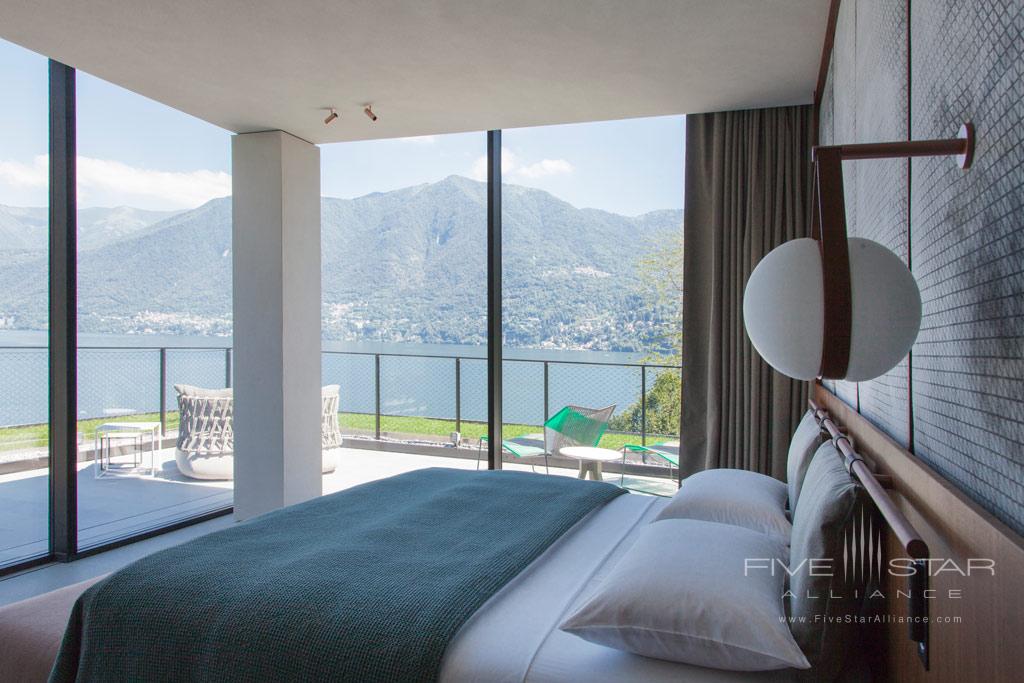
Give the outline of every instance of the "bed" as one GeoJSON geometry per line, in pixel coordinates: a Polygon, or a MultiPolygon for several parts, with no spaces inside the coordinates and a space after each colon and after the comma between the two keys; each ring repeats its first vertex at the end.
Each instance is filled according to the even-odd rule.
{"type": "Polygon", "coordinates": [[[693,475],[672,499],[632,494],[611,484],[522,472],[430,468],[384,479],[292,506],[147,556],[92,584],[71,587],[0,610],[0,678],[30,681],[136,680],[257,681],[594,681],[742,681],[833,680],[840,670],[849,615],[860,610],[859,591],[846,600],[833,595],[838,578],[814,578],[746,570],[749,557],[804,566],[807,557],[839,557],[843,524],[858,506],[859,494],[833,444],[824,441],[809,411],[790,444],[789,477],[801,494],[772,477],[739,470],[711,470],[693,475]],[[787,615],[806,615],[806,626],[787,621],[787,615]],[[803,593],[830,595],[827,601],[800,598],[803,593]],[[18,663],[2,660],[29,651],[18,663]]]}
{"type": "MultiPolygon", "coordinates": [[[[605,681],[683,681],[704,682],[789,680],[785,672],[729,672],[652,659],[589,643],[557,629],[563,617],[587,598],[609,569],[631,545],[639,529],[650,522],[666,504],[666,498],[624,494],[583,518],[508,584],[486,602],[458,631],[445,652],[439,680],[445,683],[472,681],[527,681],[534,682],[586,680],[598,683],[605,681]]],[[[19,662],[9,661],[0,670],[6,680],[46,680],[74,603],[85,590],[104,577],[99,577],[0,609],[0,633],[6,646],[0,653],[0,657],[19,657],[19,662]]]]}
{"type": "Polygon", "coordinates": [[[648,658],[591,643],[558,629],[560,622],[576,607],[585,601],[631,545],[641,529],[652,521],[665,506],[668,499],[642,495],[622,495],[584,518],[527,568],[487,602],[465,624],[446,649],[439,680],[443,683],[461,683],[468,681],[548,683],[574,681],[594,683],[620,683],[624,681],[691,683],[723,683],[727,681],[792,681],[792,671],[738,672],[713,669],[648,658]]]}

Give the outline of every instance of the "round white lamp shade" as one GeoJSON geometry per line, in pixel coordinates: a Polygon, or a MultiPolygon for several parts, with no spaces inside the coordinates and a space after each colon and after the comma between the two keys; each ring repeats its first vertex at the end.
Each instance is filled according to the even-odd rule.
{"type": "MultiPolygon", "coordinates": [[[[751,274],[744,293],[743,314],[747,333],[754,347],[767,363],[785,375],[802,380],[814,379],[819,374],[824,344],[824,298],[821,256],[817,240],[802,238],[784,243],[765,256],[751,274]]],[[[848,238],[851,281],[851,331],[850,354],[845,380],[863,381],[883,375],[907,355],[919,331],[921,316],[920,292],[913,276],[900,258],[880,244],[862,238],[848,238]]]]}

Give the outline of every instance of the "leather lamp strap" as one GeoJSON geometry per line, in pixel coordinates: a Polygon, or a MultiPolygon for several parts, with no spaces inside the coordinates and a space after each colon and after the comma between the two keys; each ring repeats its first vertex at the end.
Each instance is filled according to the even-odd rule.
{"type": "Polygon", "coordinates": [[[837,148],[820,147],[815,150],[815,185],[816,203],[812,225],[818,235],[823,273],[824,303],[824,329],[822,359],[819,373],[822,378],[840,379],[846,376],[849,363],[852,321],[851,281],[843,183],[841,150],[837,148]]]}

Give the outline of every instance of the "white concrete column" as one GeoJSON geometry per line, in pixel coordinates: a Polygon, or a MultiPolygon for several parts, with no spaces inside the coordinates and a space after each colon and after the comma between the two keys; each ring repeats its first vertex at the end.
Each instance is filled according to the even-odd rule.
{"type": "Polygon", "coordinates": [[[321,357],[321,325],[320,148],[282,131],[234,135],[232,142],[234,414],[234,507],[236,519],[240,520],[318,496],[322,493],[320,417],[321,357]]]}

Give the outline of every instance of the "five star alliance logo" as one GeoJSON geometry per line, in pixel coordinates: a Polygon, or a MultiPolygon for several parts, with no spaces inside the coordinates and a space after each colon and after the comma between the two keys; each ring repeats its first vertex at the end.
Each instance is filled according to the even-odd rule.
{"type": "Polygon", "coordinates": [[[882,529],[875,523],[875,519],[862,505],[845,529],[841,561],[844,581],[850,584],[857,583],[872,583],[880,580],[885,566],[882,543],[882,529]]]}

